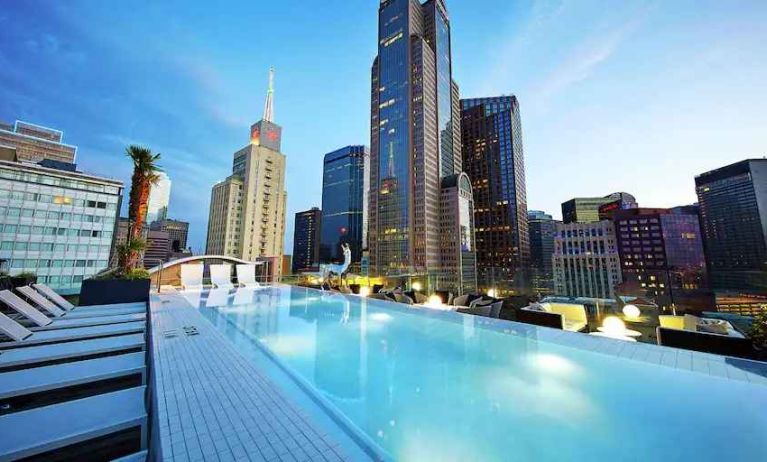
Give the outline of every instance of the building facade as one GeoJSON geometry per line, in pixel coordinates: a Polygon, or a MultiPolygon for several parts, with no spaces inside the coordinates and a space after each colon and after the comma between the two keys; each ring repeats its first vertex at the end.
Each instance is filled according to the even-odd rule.
{"type": "Polygon", "coordinates": [[[613,215],[621,264],[623,284],[620,291],[620,295],[630,295],[652,299],[663,310],[668,311],[672,308],[699,311],[715,309],[713,296],[708,297],[705,259],[697,206],[687,206],[668,209],[637,208],[616,211],[613,215]]]}
{"type": "Polygon", "coordinates": [[[110,254],[123,191],[122,182],[76,171],[72,168],[56,169],[29,162],[17,162],[2,160],[0,164],[0,226],[2,230],[0,241],[0,257],[5,261],[11,275],[27,272],[35,273],[40,281],[63,293],[78,293],[82,281],[108,267],[110,254]]]}
{"type": "Polygon", "coordinates": [[[414,275],[435,276],[441,273],[441,179],[461,172],[460,110],[457,85],[452,79],[450,23],[444,0],[430,0],[422,4],[416,0],[384,0],[379,5],[378,54],[372,66],[369,225],[369,268],[371,276],[401,277],[414,275]]]}
{"type": "Polygon", "coordinates": [[[528,218],[530,250],[530,283],[533,292],[539,294],[549,294],[554,292],[554,284],[552,260],[552,256],[554,252],[554,241],[557,231],[557,224],[562,224],[558,220],[554,220],[552,216],[542,211],[532,210],[528,212],[528,218]]]}
{"type": "Polygon", "coordinates": [[[471,179],[474,191],[478,276],[480,286],[484,288],[495,287],[498,291],[523,290],[527,286],[530,255],[524,160],[520,111],[518,99],[514,95],[461,100],[463,164],[464,169],[471,179]]]}
{"type": "Polygon", "coordinates": [[[319,208],[315,207],[309,210],[296,213],[295,217],[294,232],[292,266],[293,273],[304,271],[314,271],[318,270],[320,259],[320,245],[322,216],[322,212],[319,208]]]}
{"type": "Polygon", "coordinates": [[[637,207],[637,202],[633,195],[623,192],[618,192],[602,197],[581,197],[572,199],[566,202],[562,203],[562,214],[564,223],[590,223],[599,221],[606,218],[604,214],[614,209],[628,209],[637,207]],[[600,208],[602,208],[603,217],[600,217],[600,208]],[[610,203],[611,207],[602,207],[610,203]]]}
{"type": "Polygon", "coordinates": [[[164,220],[167,218],[171,188],[171,181],[167,174],[163,172],[158,172],[159,179],[157,183],[151,186],[150,193],[147,205],[147,209],[146,222],[150,224],[155,221],[160,220],[164,220]]]}
{"type": "Polygon", "coordinates": [[[275,261],[273,269],[274,274],[281,275],[287,194],[284,188],[285,180],[286,156],[280,152],[282,128],[271,120],[273,108],[271,100],[273,92],[271,74],[264,119],[251,126],[250,144],[235,153],[231,177],[213,186],[211,197],[206,253],[232,256],[251,261],[267,258],[275,261]]]}
{"type": "Polygon", "coordinates": [[[181,252],[187,249],[189,227],[189,223],[184,221],[169,219],[157,220],[150,225],[150,230],[167,232],[169,239],[169,251],[174,252],[181,252]]]}
{"type": "Polygon", "coordinates": [[[61,131],[20,121],[16,121],[14,125],[5,124],[0,122],[0,146],[8,147],[13,149],[19,161],[38,162],[44,159],[72,164],[74,164],[76,159],[77,147],[69,145],[63,143],[63,132],[61,131]]]}
{"type": "Polygon", "coordinates": [[[361,260],[363,249],[367,248],[367,207],[369,167],[369,152],[366,146],[348,146],[325,155],[323,165],[322,213],[319,263],[339,262],[343,260],[342,244],[348,244],[352,252],[352,263],[358,267],[361,260]]]}
{"type": "Polygon", "coordinates": [[[441,264],[441,272],[437,286],[460,293],[474,293],[477,289],[476,248],[474,230],[474,207],[471,181],[466,173],[460,173],[443,178],[441,192],[440,226],[442,230],[440,245],[441,264]]]}
{"type": "Polygon", "coordinates": [[[164,231],[150,229],[147,234],[146,243],[143,258],[143,266],[146,268],[152,268],[169,261],[169,252],[170,242],[169,233],[164,231]]]}
{"type": "Polygon", "coordinates": [[[622,281],[622,276],[614,224],[610,221],[605,220],[591,223],[566,223],[556,225],[557,233],[554,240],[554,253],[552,259],[554,278],[554,290],[556,295],[575,297],[605,298],[614,298],[616,288],[622,281]]]}
{"type": "Polygon", "coordinates": [[[701,174],[695,180],[709,273],[712,286],[715,290],[767,294],[767,159],[749,159],[701,174]]]}

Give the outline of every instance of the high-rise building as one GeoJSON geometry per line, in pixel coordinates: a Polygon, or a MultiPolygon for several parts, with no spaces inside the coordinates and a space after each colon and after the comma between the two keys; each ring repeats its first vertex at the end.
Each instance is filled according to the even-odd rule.
{"type": "MultiPolygon", "coordinates": [[[[124,186],[120,181],[78,172],[71,163],[65,168],[50,168],[51,162],[47,159],[39,163],[0,160],[0,259],[5,260],[11,275],[27,272],[35,273],[40,281],[63,293],[73,293],[78,291],[83,280],[108,267],[110,254],[124,186]]],[[[45,157],[31,152],[31,158],[39,159],[45,157]]]]}
{"type": "MultiPolygon", "coordinates": [[[[417,0],[384,0],[379,5],[378,52],[372,67],[369,223],[369,266],[371,275],[388,276],[422,275],[433,276],[449,270],[441,267],[442,257],[440,217],[441,179],[461,172],[460,106],[457,85],[452,79],[450,24],[444,0],[430,0],[422,4],[417,0]]],[[[450,271],[462,271],[459,267],[450,271]]]]}
{"type": "Polygon", "coordinates": [[[636,199],[630,194],[623,192],[618,192],[602,197],[578,197],[562,203],[562,214],[564,223],[588,223],[600,221],[602,219],[607,219],[609,214],[612,210],[636,208],[637,204],[636,199]],[[602,215],[600,218],[600,208],[602,208],[602,215]]]}
{"type": "Polygon", "coordinates": [[[574,297],[605,298],[614,298],[616,286],[622,282],[622,276],[614,225],[611,221],[605,220],[600,222],[558,224],[554,243],[553,266],[555,294],[574,297]]]}
{"type": "Polygon", "coordinates": [[[708,294],[704,254],[697,206],[687,206],[668,209],[637,208],[615,211],[612,216],[616,232],[623,279],[620,294],[650,298],[662,309],[669,309],[673,306],[682,310],[715,310],[713,295],[708,294]]]}
{"type": "Polygon", "coordinates": [[[169,261],[169,233],[165,231],[155,230],[150,229],[148,232],[143,258],[143,266],[146,268],[152,268],[169,261]]]}
{"type": "Polygon", "coordinates": [[[701,174],[695,180],[708,267],[712,287],[717,290],[767,293],[767,159],[749,159],[701,174]]]}
{"type": "Polygon", "coordinates": [[[554,288],[553,275],[552,256],[554,252],[554,241],[557,230],[557,224],[562,223],[552,218],[552,216],[542,211],[530,210],[528,214],[529,237],[530,247],[530,281],[533,292],[540,294],[548,294],[553,292],[554,288]]]}
{"type": "Polygon", "coordinates": [[[515,95],[461,100],[463,165],[472,182],[474,192],[478,277],[481,288],[494,287],[503,292],[512,289],[524,289],[527,284],[527,270],[530,256],[523,144],[519,104],[515,95]]]}
{"type": "Polygon", "coordinates": [[[189,223],[184,221],[169,219],[157,220],[150,225],[151,230],[168,232],[168,246],[170,252],[181,252],[187,248],[188,235],[189,229],[189,223]]]}
{"type": "Polygon", "coordinates": [[[441,266],[440,283],[446,287],[457,288],[460,293],[476,292],[477,286],[477,272],[474,227],[474,205],[471,181],[465,172],[444,177],[442,181],[441,196],[440,225],[442,230],[441,247],[441,266]]]}
{"type": "Polygon", "coordinates": [[[314,271],[318,269],[320,255],[320,234],[322,218],[322,211],[316,207],[311,208],[313,209],[296,213],[295,217],[293,251],[293,259],[292,264],[294,273],[301,271],[314,271]]]}
{"type": "Polygon", "coordinates": [[[319,263],[339,262],[343,260],[342,244],[349,244],[352,252],[352,263],[358,267],[361,260],[363,250],[367,244],[367,201],[369,166],[369,152],[366,146],[348,146],[325,155],[323,169],[322,212],[319,263]]]}
{"type": "Polygon", "coordinates": [[[206,253],[232,256],[251,261],[267,258],[274,261],[271,271],[277,275],[281,274],[287,193],[284,189],[286,158],[280,151],[282,128],[272,121],[273,107],[273,71],[270,71],[269,87],[265,109],[264,118],[251,126],[250,144],[235,153],[231,177],[214,185],[212,190],[206,253]]]}
{"type": "Polygon", "coordinates": [[[14,149],[19,161],[39,162],[44,159],[73,164],[76,158],[77,148],[63,143],[63,132],[61,131],[32,124],[17,120],[13,126],[0,122],[0,145],[14,149]]]}
{"type": "Polygon", "coordinates": [[[146,222],[150,224],[155,221],[159,220],[163,220],[167,218],[170,195],[171,187],[171,180],[165,172],[158,172],[159,179],[157,183],[151,186],[147,207],[146,222]]]}

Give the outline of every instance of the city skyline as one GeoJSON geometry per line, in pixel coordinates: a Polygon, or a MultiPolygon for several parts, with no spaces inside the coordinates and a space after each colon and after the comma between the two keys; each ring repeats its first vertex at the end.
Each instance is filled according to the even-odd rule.
{"type": "MultiPolygon", "coordinates": [[[[198,252],[204,245],[209,196],[199,193],[227,175],[231,152],[241,144],[241,131],[262,114],[264,73],[272,64],[278,72],[276,122],[286,127],[284,151],[288,158],[288,217],[315,204],[320,196],[322,155],[341,145],[367,144],[369,129],[369,62],[375,54],[375,5],[335,3],[324,11],[273,4],[265,17],[262,10],[233,7],[212,12],[193,3],[182,11],[162,4],[143,9],[79,3],[41,7],[32,1],[0,11],[0,39],[12,45],[0,51],[0,64],[9,71],[0,77],[0,121],[27,120],[64,130],[67,141],[81,148],[83,170],[117,176],[127,184],[130,168],[122,153],[126,144],[138,142],[164,154],[162,164],[177,185],[172,192],[170,216],[191,221],[190,243],[198,252]],[[262,45],[278,30],[286,37],[322,23],[322,48],[345,50],[314,56],[321,47],[308,39],[288,38],[275,49],[262,45]],[[267,18],[252,42],[239,32],[223,31],[216,23],[244,23],[267,18]],[[163,37],[136,38],[131,29],[139,19],[163,37]],[[331,78],[341,67],[348,73],[345,79],[331,78]],[[344,7],[344,21],[333,16],[333,10],[344,7]],[[218,39],[238,46],[217,47],[218,39]],[[136,76],[125,75],[127,69],[138,69],[136,76]],[[210,45],[201,39],[219,35],[210,45]],[[150,82],[144,77],[148,71],[157,77],[150,82]],[[321,111],[333,117],[315,117],[321,111]]],[[[631,191],[644,207],[668,207],[695,202],[694,175],[740,160],[764,156],[765,137],[757,109],[767,102],[758,85],[766,73],[758,44],[767,36],[758,26],[767,14],[767,6],[756,2],[738,2],[736,6],[706,3],[663,5],[632,4],[618,12],[603,11],[597,3],[568,3],[488,2],[450,2],[454,72],[464,98],[514,93],[521,101],[527,167],[529,208],[543,210],[560,218],[559,204],[573,197],[600,195],[607,191],[631,191]],[[494,11],[498,27],[487,27],[487,11],[494,11]],[[502,59],[488,59],[501,51],[502,59]]],[[[292,223],[288,220],[285,245],[292,248],[292,223]]]]}

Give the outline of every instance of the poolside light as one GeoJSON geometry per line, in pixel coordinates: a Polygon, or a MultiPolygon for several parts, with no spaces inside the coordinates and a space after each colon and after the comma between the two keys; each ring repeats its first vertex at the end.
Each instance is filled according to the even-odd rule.
{"type": "Polygon", "coordinates": [[[438,295],[434,294],[429,297],[425,305],[431,307],[437,308],[441,308],[443,304],[442,302],[442,298],[438,295]]]}
{"type": "Polygon", "coordinates": [[[621,336],[625,334],[626,328],[624,322],[619,318],[615,316],[607,316],[603,321],[602,326],[603,330],[606,334],[616,336],[621,336]]]}
{"type": "Polygon", "coordinates": [[[367,297],[369,296],[371,291],[370,287],[365,286],[361,286],[359,290],[359,295],[362,297],[367,297]]]}
{"type": "Polygon", "coordinates": [[[624,315],[627,319],[633,320],[638,319],[641,313],[638,307],[630,304],[623,307],[622,311],[624,315]]]}
{"type": "Polygon", "coordinates": [[[497,289],[493,288],[491,288],[487,290],[487,295],[488,297],[497,298],[497,289]]]}
{"type": "Polygon", "coordinates": [[[411,286],[412,290],[416,291],[420,291],[422,290],[422,286],[420,282],[413,282],[411,286]]]}

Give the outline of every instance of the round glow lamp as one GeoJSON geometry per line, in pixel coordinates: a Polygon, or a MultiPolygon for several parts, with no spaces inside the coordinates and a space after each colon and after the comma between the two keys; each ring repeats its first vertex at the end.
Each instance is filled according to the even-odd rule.
{"type": "Polygon", "coordinates": [[[620,336],[624,335],[626,329],[623,321],[619,318],[615,316],[607,316],[603,321],[602,325],[603,331],[609,335],[613,335],[620,336]]]}
{"type": "Polygon", "coordinates": [[[362,286],[359,290],[359,295],[362,297],[367,297],[369,296],[371,291],[370,287],[366,286],[362,286]]]}
{"type": "Polygon", "coordinates": [[[626,318],[629,319],[634,320],[638,318],[641,314],[641,312],[637,306],[629,304],[623,307],[622,311],[626,318]]]}
{"type": "Polygon", "coordinates": [[[443,305],[442,300],[440,296],[435,294],[436,295],[431,295],[428,299],[426,305],[433,307],[439,308],[443,305]]]}
{"type": "Polygon", "coordinates": [[[497,298],[497,291],[495,288],[491,288],[487,290],[487,295],[488,297],[497,298]]]}
{"type": "Polygon", "coordinates": [[[412,290],[416,291],[420,291],[422,290],[422,286],[420,282],[413,282],[411,285],[412,290]]]}

